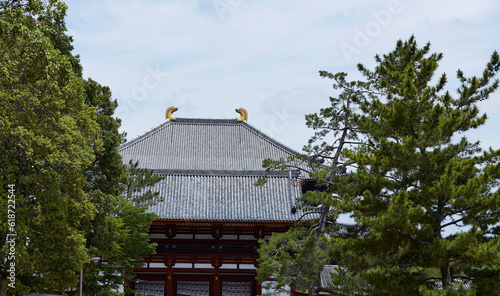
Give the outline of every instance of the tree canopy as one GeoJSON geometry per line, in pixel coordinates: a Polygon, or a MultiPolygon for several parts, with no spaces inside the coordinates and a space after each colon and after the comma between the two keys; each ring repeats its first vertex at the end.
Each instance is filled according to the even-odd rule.
{"type": "MultiPolygon", "coordinates": [[[[16,261],[17,271],[16,292],[21,293],[34,289],[62,291],[75,283],[75,277],[87,255],[84,235],[81,230],[81,223],[95,214],[95,209],[84,190],[85,180],[83,172],[95,160],[95,153],[101,149],[102,143],[98,136],[98,125],[94,108],[85,103],[84,90],[81,77],[73,71],[70,59],[55,49],[47,33],[51,31],[50,22],[32,19],[24,7],[12,9],[2,7],[0,18],[0,97],[2,104],[0,119],[1,131],[0,138],[2,149],[0,160],[2,171],[1,184],[4,189],[10,184],[15,184],[16,208],[16,261]]],[[[7,230],[6,220],[2,217],[1,244],[4,249],[7,230]]],[[[7,217],[7,196],[2,193],[1,216],[7,217]]],[[[6,260],[2,259],[2,288],[6,286],[6,260]]],[[[45,7],[57,14],[60,7],[45,7]]]]}
{"type": "MultiPolygon", "coordinates": [[[[500,193],[498,189],[500,179],[499,150],[482,148],[479,142],[470,142],[464,134],[483,125],[488,117],[478,109],[478,103],[487,99],[498,87],[498,80],[494,78],[500,67],[498,52],[494,52],[481,76],[468,77],[459,69],[456,76],[460,85],[455,94],[446,90],[447,74],[437,75],[438,64],[444,55],[430,52],[430,42],[420,48],[413,36],[406,41],[398,41],[392,52],[374,57],[377,64],[372,71],[359,63],[358,68],[364,79],[356,81],[347,81],[347,73],[332,74],[322,71],[322,76],[334,79],[334,88],[342,91],[337,98],[331,98],[331,106],[307,117],[309,126],[317,130],[306,149],[306,153],[294,160],[309,161],[323,160],[323,165],[314,165],[311,176],[323,185],[322,192],[312,192],[304,194],[302,201],[305,205],[324,204],[337,214],[348,214],[357,222],[351,228],[331,222],[321,233],[321,243],[312,244],[305,252],[320,248],[324,254],[320,260],[341,267],[357,285],[348,285],[347,281],[332,283],[336,293],[345,295],[369,293],[369,295],[494,295],[500,293],[500,193]],[[336,137],[328,137],[333,133],[337,133],[336,137]]],[[[287,277],[288,282],[296,282],[304,267],[298,260],[305,253],[295,247],[306,243],[302,236],[291,236],[277,245],[274,237],[260,249],[263,260],[260,270],[263,278],[277,275],[275,270],[293,262],[298,271],[287,277]],[[277,253],[273,260],[269,245],[296,250],[288,263],[277,253]]],[[[266,161],[266,166],[271,169],[291,164],[283,159],[279,162],[266,161]]],[[[306,274],[306,282],[314,282],[321,268],[306,274]]]]}
{"type": "Polygon", "coordinates": [[[67,7],[64,2],[55,0],[17,1],[0,1],[0,100],[2,107],[0,115],[0,140],[3,148],[0,158],[0,180],[3,191],[1,198],[0,241],[3,258],[0,262],[0,295],[13,294],[19,295],[35,292],[61,293],[78,285],[78,274],[84,266],[84,287],[90,294],[115,295],[125,279],[133,277],[132,270],[140,265],[142,256],[155,252],[155,245],[149,242],[148,229],[155,217],[144,205],[151,205],[160,197],[154,192],[146,191],[146,196],[141,194],[143,188],[156,183],[160,178],[137,168],[137,164],[126,167],[117,151],[125,136],[117,132],[121,121],[113,116],[118,103],[112,97],[110,89],[89,78],[84,79],[78,55],[73,55],[72,37],[67,35],[64,19],[67,7]],[[15,233],[15,257],[9,256],[9,246],[4,242],[15,233]],[[15,197],[15,215],[8,211],[9,195],[15,197]],[[8,279],[10,265],[15,263],[15,283],[8,279]],[[14,215],[15,228],[8,224],[7,215],[14,215]],[[101,257],[98,263],[89,262],[90,257],[101,257]]]}

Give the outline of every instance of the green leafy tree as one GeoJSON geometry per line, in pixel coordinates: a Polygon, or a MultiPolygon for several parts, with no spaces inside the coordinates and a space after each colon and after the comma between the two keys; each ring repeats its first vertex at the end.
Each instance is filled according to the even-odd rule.
{"type": "Polygon", "coordinates": [[[70,59],[55,49],[49,36],[52,29],[50,22],[32,17],[32,12],[36,10],[43,14],[62,15],[65,7],[53,2],[28,6],[9,7],[10,2],[1,2],[0,11],[0,99],[2,107],[0,111],[0,139],[2,150],[0,158],[2,195],[1,199],[0,241],[2,254],[7,254],[5,242],[7,233],[12,233],[3,217],[7,217],[7,196],[5,191],[10,183],[15,185],[16,206],[15,215],[17,233],[15,252],[16,280],[14,290],[9,284],[7,269],[7,256],[2,256],[0,263],[1,294],[5,296],[8,288],[12,293],[21,294],[28,291],[62,292],[77,281],[77,274],[87,256],[84,234],[81,228],[82,223],[94,215],[95,209],[84,190],[85,182],[84,170],[95,160],[95,152],[101,149],[96,118],[95,109],[85,104],[84,91],[81,78],[74,72],[70,59]]]}
{"type": "MultiPolygon", "coordinates": [[[[155,184],[165,178],[154,174],[150,170],[138,168],[138,163],[130,162],[127,168],[127,177],[124,190],[119,196],[117,204],[112,208],[103,212],[102,221],[91,221],[97,225],[91,228],[93,232],[88,235],[97,241],[88,245],[94,250],[93,254],[105,259],[97,265],[90,264],[88,269],[86,269],[84,282],[86,283],[84,288],[87,293],[94,295],[117,295],[120,286],[126,281],[134,277],[133,270],[143,266],[142,258],[156,252],[156,244],[150,242],[149,229],[152,222],[157,218],[156,214],[149,212],[149,207],[161,200],[158,192],[151,189],[155,184]],[[97,235],[98,231],[103,233],[97,235]]],[[[97,213],[96,217],[101,216],[97,213]]]]}
{"type": "MultiPolygon", "coordinates": [[[[82,68],[77,55],[73,55],[72,37],[67,35],[64,18],[67,7],[62,1],[12,1],[0,1],[0,99],[3,105],[0,138],[5,149],[0,157],[2,173],[1,184],[6,193],[14,183],[17,200],[16,222],[18,238],[16,248],[16,290],[9,287],[7,264],[11,263],[6,256],[1,262],[0,281],[0,296],[8,293],[23,294],[29,292],[63,292],[71,286],[77,286],[79,270],[83,267],[85,271],[84,281],[87,294],[116,295],[120,285],[133,276],[133,269],[140,266],[140,259],[155,251],[155,245],[149,243],[148,229],[155,216],[147,211],[146,205],[152,205],[159,194],[146,190],[145,197],[141,193],[141,186],[150,186],[162,178],[138,169],[137,165],[129,171],[118,152],[118,147],[123,141],[124,134],[119,133],[120,120],[113,117],[118,102],[112,99],[110,89],[90,79],[82,80],[82,68]],[[98,263],[88,262],[88,258],[99,256],[102,260],[98,263]],[[134,192],[134,196],[126,196],[123,192],[134,192]],[[142,181],[128,185],[139,177],[142,181]]],[[[7,221],[2,220],[0,225],[1,253],[9,255],[5,242],[9,231],[7,221]]],[[[2,216],[7,217],[7,193],[2,196],[2,216]]]]}
{"type": "MultiPolygon", "coordinates": [[[[102,150],[96,151],[95,160],[85,173],[87,178],[85,190],[89,194],[89,198],[96,209],[96,213],[93,218],[88,220],[84,227],[87,249],[90,257],[100,257],[101,261],[97,264],[85,262],[84,287],[86,293],[97,295],[116,295],[124,281],[133,277],[133,270],[142,265],[139,259],[155,251],[155,245],[149,243],[149,227],[156,216],[148,211],[147,206],[153,205],[160,200],[158,192],[154,192],[147,187],[152,186],[162,178],[147,170],[137,169],[138,164],[122,165],[122,158],[118,151],[119,145],[124,141],[125,135],[118,132],[121,121],[113,116],[117,106],[117,101],[112,99],[111,90],[88,77],[83,83],[86,104],[96,108],[97,121],[99,125],[99,137],[102,142],[102,150]],[[135,193],[132,198],[130,191],[135,193]],[[145,193],[141,194],[142,189],[145,193]]],[[[73,55],[72,37],[67,35],[64,25],[64,18],[54,23],[59,24],[50,36],[53,43],[60,51],[69,57],[75,72],[81,74],[81,68],[78,55],[73,55]]]]}
{"type": "MultiPolygon", "coordinates": [[[[365,80],[346,82],[345,72],[328,76],[335,79],[334,87],[346,94],[354,107],[348,124],[364,143],[340,150],[333,141],[317,145],[339,153],[344,165],[352,167],[347,174],[337,174],[338,166],[335,162],[327,163],[313,175],[323,187],[323,192],[307,194],[303,198],[318,197],[316,204],[327,204],[339,214],[348,214],[356,220],[356,226],[338,232],[339,226],[326,226],[325,243],[327,256],[346,269],[353,279],[365,283],[359,289],[337,290],[338,293],[380,295],[495,295],[500,293],[500,240],[499,236],[500,196],[498,189],[500,175],[499,150],[483,150],[478,142],[470,142],[463,133],[479,127],[486,122],[487,117],[478,110],[478,103],[487,99],[498,86],[498,80],[493,78],[500,68],[499,56],[495,51],[481,76],[467,77],[458,69],[457,75],[460,85],[455,95],[446,90],[447,76],[434,77],[443,54],[430,54],[430,43],[419,49],[414,37],[406,41],[398,41],[395,50],[386,55],[374,57],[378,65],[373,70],[357,65],[365,80]]],[[[339,123],[335,116],[340,109],[333,103],[331,109],[323,109],[320,116],[313,115],[307,118],[320,118],[319,130],[326,136],[332,132],[330,125],[339,123]]],[[[290,236],[286,245],[303,244],[303,238],[290,236]]],[[[266,252],[261,267],[267,267],[272,259],[266,252]]],[[[265,164],[271,169],[281,166],[269,161],[265,164]]],[[[278,256],[275,260],[278,268],[282,263],[278,256]]],[[[308,154],[316,157],[314,150],[308,154]]]]}
{"type": "MultiPolygon", "coordinates": [[[[119,133],[120,119],[112,117],[117,107],[117,101],[112,99],[112,95],[110,89],[89,78],[83,81],[86,103],[96,108],[97,121],[99,125],[99,137],[102,142],[102,149],[96,152],[95,161],[86,171],[87,181],[85,190],[89,193],[89,198],[96,208],[96,213],[93,218],[88,220],[84,227],[87,249],[90,257],[100,257],[101,261],[97,264],[91,262],[87,262],[84,269],[84,289],[87,294],[100,295],[116,295],[126,279],[132,279],[134,269],[143,265],[140,261],[143,257],[155,252],[156,245],[149,243],[149,227],[157,215],[148,212],[148,207],[161,200],[158,193],[149,189],[163,178],[155,175],[150,171],[137,168],[138,164],[123,165],[118,149],[125,136],[119,133]]],[[[71,39],[62,37],[58,40],[71,41],[71,39]]],[[[71,43],[63,48],[72,48],[71,43]]]]}
{"type": "MultiPolygon", "coordinates": [[[[121,249],[120,242],[123,231],[124,224],[115,214],[123,199],[122,194],[128,179],[127,168],[122,162],[118,147],[122,141],[122,136],[119,132],[120,120],[113,117],[117,104],[116,100],[112,100],[110,89],[89,78],[83,81],[85,92],[85,99],[87,104],[96,108],[97,120],[100,126],[99,135],[104,147],[96,153],[95,161],[88,168],[85,173],[87,181],[85,190],[89,193],[89,198],[96,208],[96,213],[92,218],[87,220],[83,227],[86,239],[86,246],[90,257],[99,257],[103,260],[110,261],[114,258],[127,257],[127,255],[115,256],[121,249]]],[[[95,276],[103,265],[102,261],[98,264],[87,262],[84,268],[84,283],[91,283],[101,282],[105,285],[94,285],[92,290],[96,293],[101,291],[101,289],[116,290],[117,280],[112,283],[104,277],[98,280],[95,276]]],[[[106,263],[105,267],[109,269],[110,265],[106,263]]],[[[84,285],[87,289],[89,284],[84,285]]]]}

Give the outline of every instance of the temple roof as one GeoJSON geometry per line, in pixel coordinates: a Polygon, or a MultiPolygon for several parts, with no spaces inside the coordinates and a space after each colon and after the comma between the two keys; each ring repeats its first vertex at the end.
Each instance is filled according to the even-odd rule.
{"type": "Polygon", "coordinates": [[[176,173],[170,174],[159,173],[167,178],[157,184],[154,189],[159,191],[166,198],[151,209],[162,219],[183,220],[198,220],[251,221],[295,221],[299,216],[292,214],[291,210],[294,205],[295,199],[300,193],[300,188],[294,185],[288,175],[272,174],[266,178],[268,182],[261,186],[252,185],[257,181],[258,175],[246,174],[239,175],[222,173],[205,175],[183,174],[176,173]]]}
{"type": "Polygon", "coordinates": [[[295,221],[301,213],[292,214],[296,198],[302,193],[296,179],[299,173],[295,171],[265,172],[262,167],[262,161],[267,158],[277,159],[297,153],[264,134],[246,122],[233,119],[200,119],[176,118],[176,120],[166,120],[158,126],[119,147],[124,163],[139,161],[139,167],[154,170],[156,174],[167,177],[154,187],[165,200],[150,208],[162,219],[181,220],[267,221],[295,221]],[[261,177],[266,177],[268,182],[262,186],[252,185],[261,177]]]}
{"type": "Polygon", "coordinates": [[[267,158],[277,159],[296,154],[293,150],[283,145],[264,134],[246,122],[233,119],[202,119],[178,118],[174,121],[168,120],[144,134],[121,145],[119,149],[125,163],[130,160],[139,161],[139,167],[153,169],[202,170],[262,170],[262,161],[267,158]]]}

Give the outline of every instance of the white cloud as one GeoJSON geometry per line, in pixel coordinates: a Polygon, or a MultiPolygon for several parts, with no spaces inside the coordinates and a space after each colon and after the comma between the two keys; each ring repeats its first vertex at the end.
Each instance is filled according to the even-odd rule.
{"type": "MultiPolygon", "coordinates": [[[[498,47],[500,3],[491,0],[471,1],[414,1],[404,0],[339,2],[328,0],[309,2],[294,0],[283,2],[236,0],[215,0],[209,1],[187,0],[158,1],[152,0],[136,1],[132,0],[80,1],[68,1],[68,29],[75,39],[75,52],[80,54],[86,75],[110,87],[123,108],[129,108],[123,119],[123,129],[129,133],[129,139],[147,130],[164,120],[164,110],[173,104],[180,108],[176,116],[210,118],[237,118],[234,108],[243,107],[249,111],[250,123],[261,129],[270,129],[271,121],[284,107],[293,117],[284,129],[273,133],[279,140],[295,149],[300,149],[312,132],[304,128],[304,114],[315,112],[328,105],[328,96],[333,94],[330,81],[321,79],[318,70],[347,71],[351,78],[356,77],[356,62],[372,66],[374,54],[388,52],[394,48],[397,39],[406,39],[414,33],[421,45],[428,41],[433,42],[432,50],[445,54],[440,71],[447,71],[452,89],[455,72],[458,67],[470,74],[480,74],[491,53],[498,47]],[[148,69],[159,69],[169,75],[143,93],[139,92],[149,74],[148,69]],[[341,44],[357,46],[348,60],[341,44]],[[356,35],[360,32],[367,35],[366,44],[356,44],[356,35]],[[391,7],[400,8],[387,19],[379,18],[391,7]],[[140,95],[140,100],[132,100],[134,91],[140,95]]],[[[499,105],[492,103],[484,108],[496,115],[499,105]]],[[[500,126],[498,116],[490,116],[492,126],[500,126]]],[[[492,145],[500,146],[500,141],[485,135],[492,145]]]]}

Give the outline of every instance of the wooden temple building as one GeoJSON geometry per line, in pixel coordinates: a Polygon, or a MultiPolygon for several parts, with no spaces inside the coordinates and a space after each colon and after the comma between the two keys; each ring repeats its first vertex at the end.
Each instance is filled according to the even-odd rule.
{"type": "Polygon", "coordinates": [[[247,122],[247,112],[243,109],[237,109],[241,116],[234,119],[208,119],[176,118],[172,113],[178,109],[171,107],[166,111],[166,120],[158,126],[140,136],[121,145],[119,149],[124,162],[139,161],[139,167],[153,170],[157,174],[166,177],[154,187],[164,199],[150,209],[160,217],[150,227],[151,240],[158,244],[156,254],[144,258],[144,267],[135,270],[136,280],[128,283],[140,295],[205,295],[209,296],[230,295],[260,295],[262,291],[261,284],[255,280],[258,255],[258,239],[270,237],[273,232],[285,232],[302,213],[296,211],[294,202],[301,193],[297,171],[266,172],[262,167],[262,159],[271,158],[276,159],[293,155],[294,151],[265,135],[247,122]],[[262,176],[266,177],[268,182],[262,186],[254,186],[255,182],[262,176]]]}

